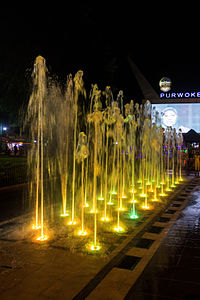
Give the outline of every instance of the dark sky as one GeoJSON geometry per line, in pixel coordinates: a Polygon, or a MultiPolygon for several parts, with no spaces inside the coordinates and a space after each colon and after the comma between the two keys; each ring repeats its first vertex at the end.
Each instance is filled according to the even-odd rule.
{"type": "MultiPolygon", "coordinates": [[[[26,5],[17,3],[8,5],[0,10],[1,45],[0,50],[0,83],[1,99],[7,92],[7,86],[5,82],[14,81],[18,78],[26,78],[31,71],[35,57],[40,54],[46,58],[48,69],[64,80],[69,73],[73,73],[83,68],[85,84],[89,87],[91,83],[98,83],[101,89],[109,84],[114,90],[123,89],[126,97],[141,100],[142,96],[135,79],[132,74],[127,59],[128,55],[132,58],[155,89],[159,92],[158,85],[159,80],[164,76],[171,77],[173,90],[199,90],[199,77],[200,61],[199,40],[198,7],[189,7],[188,3],[179,5],[174,2],[160,2],[154,5],[143,1],[139,3],[124,1],[109,2],[109,7],[101,2],[74,1],[73,3],[65,2],[65,7],[54,1],[47,6],[43,6],[30,2],[26,5]]],[[[20,88],[23,89],[23,85],[19,82],[20,88]]]]}

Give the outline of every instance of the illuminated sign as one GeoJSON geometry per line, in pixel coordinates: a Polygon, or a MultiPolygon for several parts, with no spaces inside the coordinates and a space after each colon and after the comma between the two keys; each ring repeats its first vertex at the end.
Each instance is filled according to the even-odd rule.
{"type": "Polygon", "coordinates": [[[171,98],[169,99],[174,98],[200,98],[200,92],[178,92],[174,93],[160,93],[160,98],[171,98]]]}
{"type": "Polygon", "coordinates": [[[181,129],[182,132],[185,133],[192,129],[199,133],[200,133],[200,103],[180,103],[168,103],[162,103],[158,104],[152,104],[152,106],[159,114],[163,128],[166,128],[170,126],[176,129],[177,131],[181,129]]]}
{"type": "Polygon", "coordinates": [[[178,115],[177,114],[177,110],[175,108],[171,107],[166,107],[166,108],[162,110],[161,115],[162,124],[163,124],[168,127],[168,126],[172,126],[173,127],[177,122],[178,115]]]}
{"type": "Polygon", "coordinates": [[[170,90],[171,88],[171,80],[169,78],[165,77],[164,77],[160,80],[159,84],[161,92],[162,91],[166,92],[170,90]]]}

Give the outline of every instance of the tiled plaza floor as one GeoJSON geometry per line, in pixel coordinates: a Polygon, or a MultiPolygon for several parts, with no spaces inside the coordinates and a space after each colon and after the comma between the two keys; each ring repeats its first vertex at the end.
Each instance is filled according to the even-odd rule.
{"type": "Polygon", "coordinates": [[[132,299],[147,300],[156,299],[160,300],[165,299],[186,299],[191,300],[196,299],[200,299],[200,187],[190,195],[190,199],[187,205],[173,225],[154,256],[140,278],[137,281],[125,299],[132,299]]]}
{"type": "MultiPolygon", "coordinates": [[[[16,236],[12,237],[12,229],[6,226],[8,235],[0,237],[0,300],[28,299],[29,300],[37,299],[46,300],[72,299],[80,291],[96,276],[109,261],[109,256],[91,256],[80,254],[76,255],[67,251],[62,247],[51,245],[43,246],[39,244],[30,242],[21,235],[20,226],[16,236]]],[[[197,188],[190,195],[189,201],[172,226],[141,276],[129,292],[125,299],[192,299],[200,299],[200,188],[197,184],[197,188]]],[[[23,199],[26,199],[26,187],[19,192],[15,189],[3,192],[6,203],[1,202],[0,208],[3,213],[0,221],[14,217],[20,214],[20,207],[23,207],[23,199]],[[10,215],[11,207],[16,207],[15,212],[10,215]]],[[[88,297],[94,300],[92,292],[88,297]]],[[[4,225],[0,229],[0,234],[4,229],[4,225]]],[[[116,297],[112,299],[124,299],[124,295],[123,298],[116,297]]],[[[10,226],[14,226],[11,221],[10,226]]],[[[156,233],[153,231],[152,235],[156,233]]]]}

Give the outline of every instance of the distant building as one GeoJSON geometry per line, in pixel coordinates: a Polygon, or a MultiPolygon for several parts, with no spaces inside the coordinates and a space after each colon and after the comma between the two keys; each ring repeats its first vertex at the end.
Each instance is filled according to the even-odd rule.
{"type": "Polygon", "coordinates": [[[200,133],[200,90],[194,91],[171,91],[171,87],[166,91],[161,90],[159,96],[138,68],[129,57],[129,63],[133,73],[137,81],[144,96],[143,104],[148,100],[152,103],[152,107],[154,107],[159,113],[163,127],[171,126],[177,130],[181,129],[182,132],[185,133],[192,129],[199,133],[200,133]]]}

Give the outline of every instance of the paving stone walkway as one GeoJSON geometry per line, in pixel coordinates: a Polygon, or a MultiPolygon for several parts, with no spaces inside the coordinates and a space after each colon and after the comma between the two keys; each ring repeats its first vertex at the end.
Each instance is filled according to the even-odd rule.
{"type": "Polygon", "coordinates": [[[159,248],[141,276],[134,285],[125,298],[127,300],[132,299],[147,300],[156,299],[160,300],[169,299],[186,299],[191,300],[196,299],[200,299],[200,186],[198,186],[191,194],[188,203],[184,210],[182,210],[178,218],[175,222],[162,242],[159,248]]]}
{"type": "Polygon", "coordinates": [[[200,274],[200,240],[199,236],[200,228],[200,190],[197,186],[198,182],[195,182],[195,191],[191,190],[190,199],[186,207],[182,210],[188,194],[187,188],[172,202],[170,207],[155,220],[156,213],[149,216],[136,228],[132,236],[126,237],[129,242],[123,241],[110,255],[98,256],[94,255],[74,254],[61,247],[50,244],[42,245],[29,241],[23,234],[23,221],[18,221],[16,230],[15,222],[5,223],[0,228],[0,300],[25,300],[93,299],[137,299],[178,299],[194,299],[192,298],[180,298],[199,295],[200,282],[198,274],[200,274]],[[149,222],[148,230],[145,232],[145,224],[151,219],[155,221],[149,222]],[[136,236],[140,229],[144,228],[141,235],[136,236]],[[168,225],[172,224],[176,218],[174,225],[168,229],[168,225]],[[137,280],[138,275],[143,272],[142,276],[137,280]],[[136,282],[132,288],[132,282],[136,282]],[[147,269],[143,270],[148,263],[147,269]]]}

